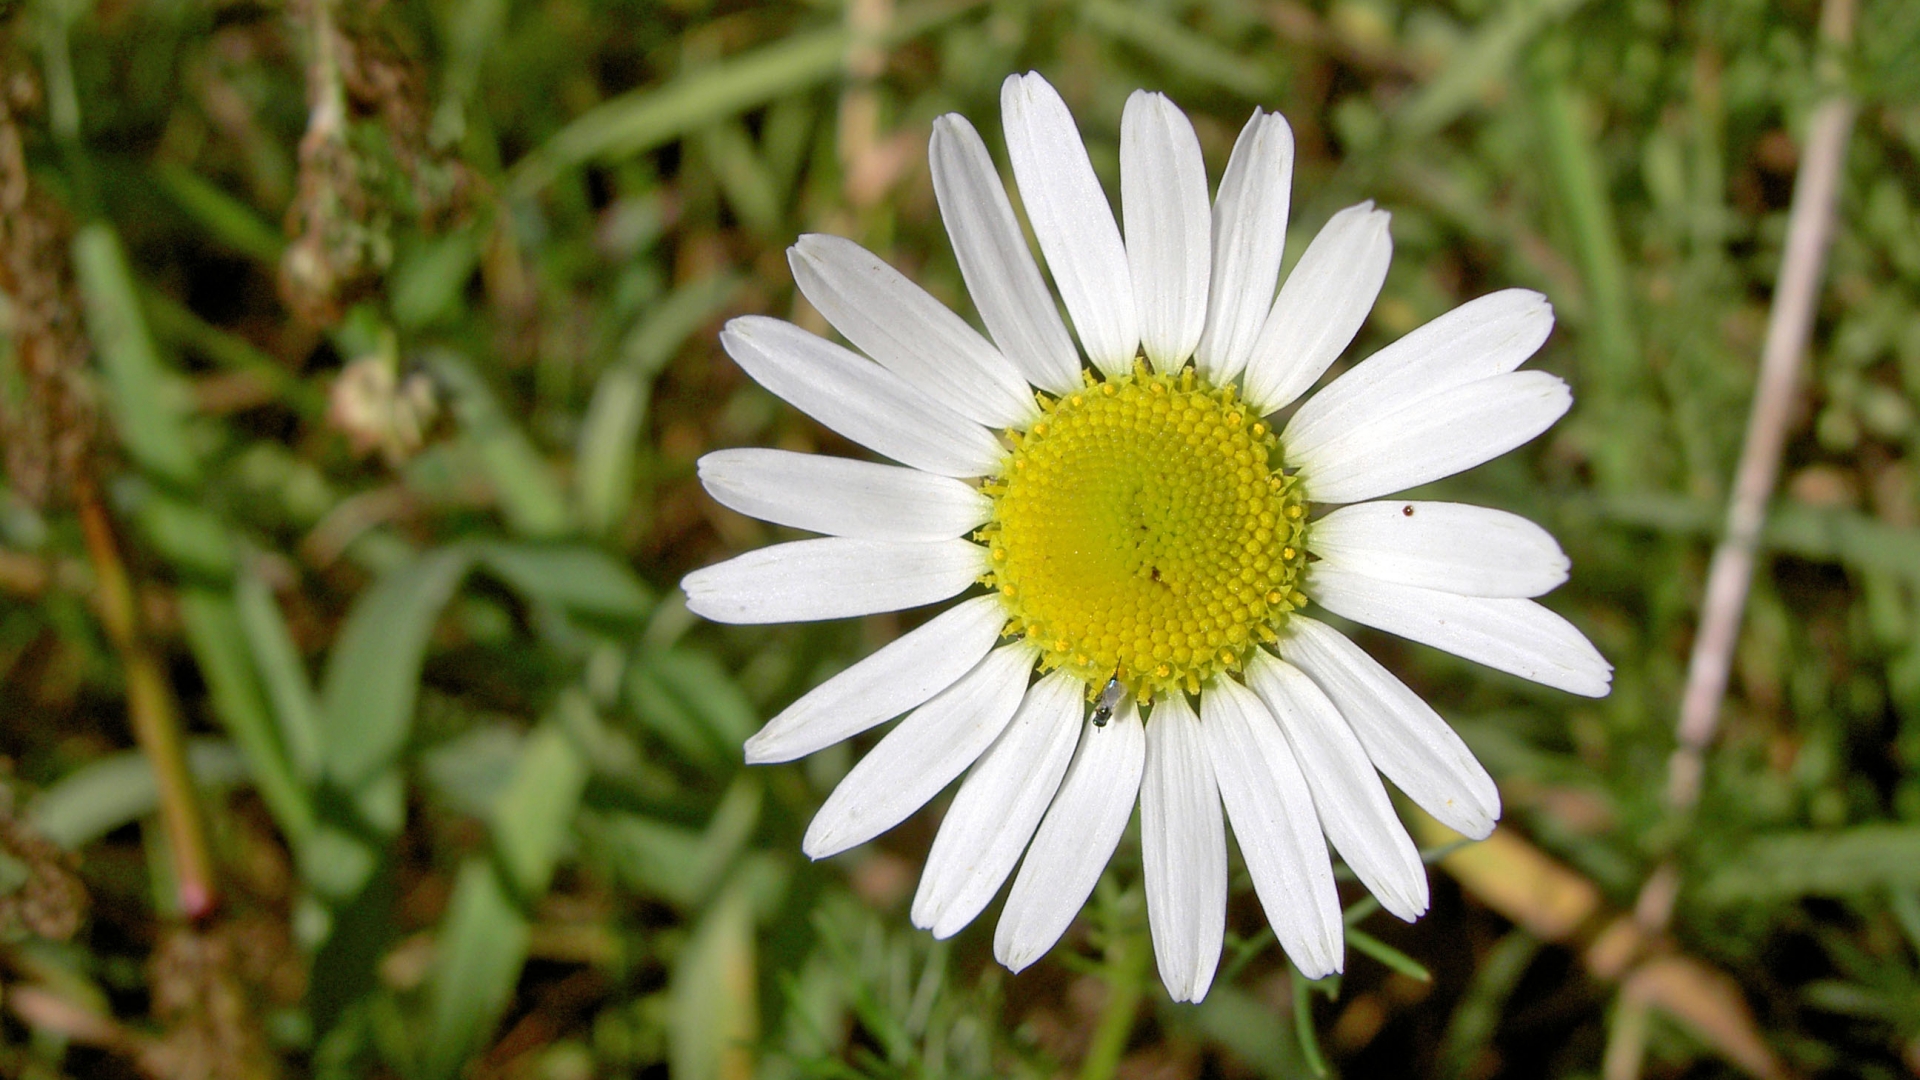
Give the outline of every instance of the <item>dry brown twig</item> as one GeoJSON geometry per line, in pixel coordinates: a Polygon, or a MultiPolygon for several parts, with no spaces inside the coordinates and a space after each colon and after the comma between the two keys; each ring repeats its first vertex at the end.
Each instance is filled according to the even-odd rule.
{"type": "MultiPolygon", "coordinates": [[[[1758,381],[1728,507],[1726,531],[1713,554],[1676,728],[1676,746],[1669,760],[1666,802],[1675,821],[1690,816],[1699,800],[1706,751],[1716,732],[1755,565],[1760,535],[1777,477],[1817,306],[1844,159],[1857,107],[1833,71],[1824,71],[1836,87],[1813,112],[1790,206],[1787,235],[1762,352],[1758,381]]],[[[1634,1080],[1641,1075],[1646,1047],[1648,1003],[1642,996],[1623,991],[1603,1065],[1606,1080],[1634,1080]]],[[[1649,875],[1640,892],[1634,915],[1640,933],[1649,941],[1665,935],[1682,882],[1677,861],[1669,857],[1649,875]]],[[[1827,0],[1821,11],[1820,36],[1824,46],[1835,51],[1846,47],[1852,36],[1855,0],[1827,0]]],[[[1636,972],[1651,972],[1661,959],[1642,962],[1636,972]]]]}

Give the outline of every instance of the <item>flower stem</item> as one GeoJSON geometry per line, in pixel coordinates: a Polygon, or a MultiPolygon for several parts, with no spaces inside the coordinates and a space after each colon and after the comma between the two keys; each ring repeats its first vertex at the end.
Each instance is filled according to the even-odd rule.
{"type": "Polygon", "coordinates": [[[1145,985],[1150,949],[1141,926],[1130,924],[1109,926],[1102,973],[1107,989],[1106,1004],[1079,1074],[1080,1080],[1110,1080],[1115,1074],[1133,1028],[1145,985]]]}

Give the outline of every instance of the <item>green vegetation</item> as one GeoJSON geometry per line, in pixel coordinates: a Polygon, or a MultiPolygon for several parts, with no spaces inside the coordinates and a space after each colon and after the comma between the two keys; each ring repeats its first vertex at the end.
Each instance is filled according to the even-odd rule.
{"type": "Polygon", "coordinates": [[[1846,41],[1823,38],[1814,0],[829,0],[760,4],[680,0],[0,1],[0,750],[12,761],[0,829],[0,1077],[848,1077],[1421,1075],[1426,1077],[1920,1075],[1920,463],[1920,6],[1861,0],[1846,41]],[[1222,976],[1202,1006],[1171,1005],[1152,976],[1135,843],[1127,842],[1067,941],[1019,977],[991,962],[993,914],[944,943],[911,928],[905,909],[937,809],[845,857],[809,864],[798,837],[854,750],[748,770],[740,742],[795,695],[897,634],[914,616],[804,626],[716,627],[689,616],[674,584],[684,572],[776,537],[700,493],[694,459],[723,445],[848,449],[745,378],[715,342],[725,316],[756,311],[821,325],[796,299],[782,250],[803,231],[851,236],[968,312],[924,163],[930,121],[960,110],[996,150],[1001,79],[1042,70],[1072,103],[1104,182],[1116,193],[1120,107],[1135,87],[1164,90],[1193,116],[1214,178],[1252,107],[1285,111],[1299,139],[1289,262],[1332,212],[1369,197],[1392,212],[1396,260],[1356,356],[1481,292],[1525,285],[1553,298],[1559,327],[1536,364],[1572,382],[1574,413],[1529,448],[1433,487],[1433,495],[1523,512],[1561,538],[1574,575],[1551,599],[1618,667],[1611,697],[1579,700],[1372,633],[1361,640],[1452,720],[1503,786],[1506,829],[1465,849],[1429,832],[1435,907],[1407,927],[1352,891],[1347,973],[1315,985],[1291,975],[1237,865],[1222,976]],[[1675,810],[1665,778],[1706,572],[1740,449],[1810,115],[1834,94],[1857,102],[1814,334],[1700,801],[1675,810]]]}

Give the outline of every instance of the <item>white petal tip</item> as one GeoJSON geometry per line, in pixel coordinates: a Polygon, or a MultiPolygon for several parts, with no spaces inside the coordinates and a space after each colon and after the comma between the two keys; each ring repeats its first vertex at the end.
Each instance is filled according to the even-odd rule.
{"type": "Polygon", "coordinates": [[[1430,901],[1422,879],[1421,886],[1417,893],[1408,893],[1386,896],[1375,894],[1385,909],[1403,922],[1411,923],[1416,921],[1426,913],[1430,905],[1430,901]]]}
{"type": "Polygon", "coordinates": [[[1315,958],[1292,957],[1295,966],[1302,976],[1314,982],[1342,972],[1343,968],[1343,960],[1323,957],[1315,958]]]}
{"type": "Polygon", "coordinates": [[[1442,822],[1468,840],[1477,841],[1484,840],[1492,834],[1497,823],[1497,818],[1490,817],[1456,820],[1442,822]]]}
{"type": "Polygon", "coordinates": [[[801,850],[810,860],[818,861],[840,853],[845,847],[839,844],[836,839],[820,830],[810,827],[802,841],[801,850]]]}
{"type": "Polygon", "coordinates": [[[760,740],[756,737],[751,737],[743,745],[744,762],[749,765],[763,765],[778,764],[793,760],[798,756],[784,752],[777,740],[760,740]]]}
{"type": "Polygon", "coordinates": [[[1004,950],[996,944],[995,955],[996,961],[1013,973],[1017,974],[1030,967],[1046,950],[1035,950],[1025,947],[1017,949],[1009,948],[1004,950]]]}

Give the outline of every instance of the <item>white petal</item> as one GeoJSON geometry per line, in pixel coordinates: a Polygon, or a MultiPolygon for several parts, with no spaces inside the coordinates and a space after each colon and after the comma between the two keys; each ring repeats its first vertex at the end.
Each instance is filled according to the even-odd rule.
{"type": "Polygon", "coordinates": [[[1212,266],[1205,328],[1195,353],[1196,370],[1215,385],[1223,385],[1238,376],[1245,367],[1272,302],[1285,248],[1295,141],[1284,116],[1255,111],[1238,138],[1220,182],[1212,213],[1212,266]]]}
{"type": "Polygon", "coordinates": [[[794,760],[843,740],[921,704],[962,677],[987,654],[1007,620],[999,597],[990,595],[962,602],[837,674],[792,703],[745,742],[745,758],[750,765],[794,760]]]}
{"type": "Polygon", "coordinates": [[[1500,816],[1500,797],[1496,785],[1459,737],[1423,699],[1341,633],[1315,620],[1296,614],[1290,617],[1279,647],[1283,657],[1307,673],[1335,704],[1377,768],[1414,802],[1444,824],[1471,839],[1485,839],[1500,816]]]}
{"type": "Polygon", "coordinates": [[[1247,399],[1260,411],[1266,414],[1287,405],[1311,387],[1348,346],[1370,313],[1391,262],[1390,215],[1367,202],[1339,211],[1322,227],[1285,281],[1250,350],[1246,378],[1247,399]]]}
{"type": "Polygon", "coordinates": [[[1084,703],[1084,682],[1064,672],[1056,672],[1031,687],[1014,718],[969,774],[949,808],[929,853],[912,906],[912,921],[938,938],[950,937],[971,922],[990,901],[1019,860],[1061,782],[1077,744],[1084,703]]]}
{"type": "Polygon", "coordinates": [[[1209,990],[1222,950],[1227,886],[1225,834],[1218,788],[1199,719],[1177,691],[1157,701],[1147,732],[1147,764],[1140,791],[1142,858],[1149,924],[1159,973],[1173,1001],[1199,1003],[1209,990]]]}
{"type": "Polygon", "coordinates": [[[985,549],[960,539],[930,542],[874,540],[834,537],[781,543],[751,551],[727,561],[689,573],[681,582],[691,611],[707,619],[727,623],[772,623],[826,620],[913,608],[949,598],[964,590],[988,569],[985,549]]]}
{"type": "Polygon", "coordinates": [[[987,149],[971,123],[956,113],[936,118],[928,151],[934,188],[943,219],[970,296],[995,343],[1033,385],[1057,394],[1069,393],[1082,386],[1080,358],[1025,239],[987,149]]]}
{"type": "Polygon", "coordinates": [[[1412,331],[1343,374],[1301,406],[1283,432],[1283,444],[1296,453],[1447,389],[1514,370],[1542,345],[1554,326],[1551,306],[1543,295],[1523,289],[1509,289],[1472,300],[1412,331]]]}
{"type": "Polygon", "coordinates": [[[1312,567],[1306,583],[1306,594],[1336,614],[1525,678],[1590,698],[1608,694],[1612,668],[1584,636],[1563,618],[1529,599],[1468,597],[1384,582],[1320,563],[1312,567]]]}
{"type": "Polygon", "coordinates": [[[1155,369],[1164,373],[1177,371],[1193,353],[1205,325],[1211,269],[1211,223],[1205,167],[1198,139],[1187,117],[1165,95],[1135,90],[1124,108],[1120,149],[1122,202],[1126,246],[1142,347],[1155,369]]]}
{"type": "Polygon", "coordinates": [[[715,451],[700,458],[697,471],[704,487],[717,501],[734,510],[765,521],[829,535],[902,540],[939,540],[960,537],[988,520],[992,503],[979,490],[952,478],[891,465],[773,449],[745,448],[715,451]]]}
{"type": "Polygon", "coordinates": [[[1467,470],[1528,442],[1553,425],[1571,406],[1571,392],[1560,378],[1538,370],[1503,374],[1446,390],[1393,414],[1376,417],[1309,448],[1289,447],[1289,458],[1299,467],[1310,499],[1318,502],[1347,503],[1386,495],[1467,470]]]}
{"type": "Polygon", "coordinates": [[[1006,451],[989,431],[923,394],[898,376],[848,350],[783,321],[747,315],[730,321],[720,336],[727,353],[761,385],[841,435],[900,462],[927,471],[954,477],[987,476],[997,471],[1006,451]]]}
{"type": "Polygon", "coordinates": [[[1287,740],[1268,709],[1250,690],[1223,676],[1201,694],[1202,725],[1223,802],[1256,891],[1280,944],[1303,974],[1315,980],[1342,969],[1344,922],[1319,815],[1304,777],[1287,740]]]}
{"type": "Polygon", "coordinates": [[[806,234],[789,249],[789,261],[795,280],[807,298],[849,342],[920,390],[968,418],[993,428],[1023,427],[1039,415],[1035,400],[1017,369],[996,348],[951,310],[874,254],[850,240],[832,235],[806,234]]]}
{"type": "Polygon", "coordinates": [[[1465,595],[1494,597],[1535,597],[1550,591],[1567,580],[1570,563],[1551,534],[1529,520],[1503,511],[1458,503],[1396,500],[1355,504],[1339,508],[1312,524],[1311,551],[1329,564],[1382,580],[1465,595]]]}
{"type": "Polygon", "coordinates": [[[908,715],[844,777],[814,817],[802,841],[802,850],[812,859],[825,858],[865,842],[894,827],[927,802],[978,758],[1004,729],[1020,703],[1037,654],[1025,644],[1017,643],[997,648],[957,682],[908,715]]]}
{"type": "Polygon", "coordinates": [[[1056,91],[1038,73],[1008,76],[1002,88],[1003,121],[1011,165],[1027,215],[1088,359],[1104,372],[1117,377],[1130,371],[1139,340],[1132,285],[1125,248],[1106,197],[1096,177],[1069,110],[1056,91]]]}
{"type": "Polygon", "coordinates": [[[1415,919],[1428,908],[1428,881],[1420,855],[1397,815],[1364,748],[1330,699],[1301,670],[1257,650],[1248,670],[1249,684],[1276,718],[1306,778],[1322,827],[1336,850],[1386,909],[1407,922],[1415,919]]]}
{"type": "Polygon", "coordinates": [[[993,955],[1015,973],[1029,966],[1057,942],[1091,894],[1128,824],[1140,786],[1145,754],[1145,736],[1139,714],[1131,699],[1126,699],[1104,728],[1085,723],[1071,764],[1017,874],[996,929],[993,955]]]}

